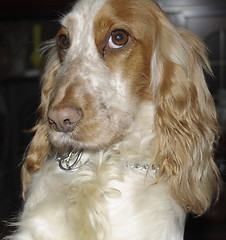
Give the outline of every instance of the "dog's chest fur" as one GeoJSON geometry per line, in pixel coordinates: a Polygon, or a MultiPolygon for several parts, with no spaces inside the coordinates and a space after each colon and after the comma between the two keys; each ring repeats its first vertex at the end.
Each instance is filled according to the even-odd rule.
{"type": "MultiPolygon", "coordinates": [[[[146,176],[146,171],[142,169],[132,168],[129,166],[118,165],[117,161],[104,161],[104,153],[101,160],[94,164],[90,162],[86,163],[77,172],[68,172],[60,169],[57,162],[54,159],[47,162],[41,171],[35,176],[31,187],[32,191],[27,201],[22,218],[26,219],[26,228],[30,230],[26,233],[31,235],[29,239],[52,239],[56,240],[93,239],[117,240],[136,239],[168,239],[177,240],[182,239],[185,214],[176,202],[170,196],[166,184],[162,183],[154,184],[150,186],[149,184],[154,183],[154,171],[149,172],[149,176],[146,176]],[[175,239],[175,233],[179,234],[175,239]]],[[[26,234],[25,230],[22,234],[26,234]]]]}

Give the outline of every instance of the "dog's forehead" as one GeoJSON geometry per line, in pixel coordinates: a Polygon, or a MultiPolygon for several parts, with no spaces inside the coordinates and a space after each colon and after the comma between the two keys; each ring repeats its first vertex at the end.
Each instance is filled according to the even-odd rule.
{"type": "MultiPolygon", "coordinates": [[[[146,26],[151,25],[153,21],[157,22],[155,15],[158,15],[159,9],[154,1],[150,0],[84,0],[80,0],[75,3],[71,11],[61,20],[61,24],[66,27],[69,32],[69,34],[72,38],[73,42],[77,39],[83,39],[82,46],[85,46],[89,41],[89,37],[92,42],[98,33],[105,35],[110,29],[115,30],[112,28],[133,28],[133,32],[137,37],[142,39],[143,35],[146,31],[146,26]]],[[[77,49],[81,43],[77,42],[77,49]]]]}
{"type": "Polygon", "coordinates": [[[79,0],[79,1],[75,3],[71,11],[61,20],[61,24],[70,28],[76,27],[76,32],[83,31],[92,27],[92,24],[96,15],[100,10],[104,4],[104,3],[108,1],[109,0],[79,0]]]}
{"type": "Polygon", "coordinates": [[[74,5],[71,11],[62,18],[60,24],[66,28],[71,40],[71,45],[67,58],[72,59],[81,55],[84,59],[84,56],[89,56],[94,60],[99,57],[97,51],[95,43],[94,33],[94,29],[93,27],[95,18],[97,14],[103,6],[108,0],[78,0],[74,5]]]}
{"type": "Polygon", "coordinates": [[[91,27],[93,27],[93,23],[101,16],[108,17],[115,20],[131,22],[134,17],[138,18],[142,16],[145,20],[145,14],[146,10],[151,3],[151,1],[153,5],[153,0],[94,0],[80,0],[75,3],[72,9],[61,21],[62,25],[71,27],[76,26],[76,32],[80,31],[83,32],[91,27]]]}

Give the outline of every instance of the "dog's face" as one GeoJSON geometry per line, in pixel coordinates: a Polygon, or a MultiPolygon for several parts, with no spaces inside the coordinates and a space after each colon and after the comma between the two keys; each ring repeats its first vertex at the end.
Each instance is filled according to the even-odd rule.
{"type": "Polygon", "coordinates": [[[74,147],[91,148],[100,148],[105,147],[121,139],[132,122],[136,113],[139,104],[144,101],[148,101],[152,98],[149,93],[150,79],[150,67],[152,44],[155,32],[155,28],[147,29],[147,25],[153,25],[154,18],[150,18],[150,7],[145,10],[139,10],[146,1],[138,0],[140,1],[130,0],[126,2],[122,0],[110,0],[88,1],[84,0],[77,3],[69,14],[62,20],[62,26],[56,37],[57,57],[59,62],[53,83],[47,114],[49,122],[49,132],[50,138],[53,144],[58,147],[65,145],[70,145],[74,147]]]}

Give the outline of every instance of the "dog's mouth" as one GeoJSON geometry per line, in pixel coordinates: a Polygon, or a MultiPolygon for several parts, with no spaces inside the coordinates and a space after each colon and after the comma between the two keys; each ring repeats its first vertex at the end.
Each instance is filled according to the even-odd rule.
{"type": "Polygon", "coordinates": [[[103,149],[122,139],[131,121],[131,115],[123,113],[115,115],[112,117],[107,114],[103,114],[103,110],[98,116],[98,114],[92,117],[86,117],[85,113],[81,119],[80,116],[76,116],[77,119],[80,118],[77,122],[68,118],[66,118],[62,121],[57,122],[50,118],[49,119],[49,137],[52,144],[57,148],[65,149],[70,148],[81,150],[81,149],[98,150],[103,149]]]}
{"type": "MultiPolygon", "coordinates": [[[[121,140],[125,135],[128,128],[133,121],[134,115],[130,104],[126,105],[115,104],[114,99],[110,99],[108,103],[97,95],[97,98],[93,95],[86,96],[87,94],[79,98],[70,97],[70,102],[64,99],[59,100],[54,98],[51,101],[48,110],[47,116],[50,142],[57,148],[67,148],[68,146],[74,149],[95,150],[104,149],[121,140]]],[[[76,95],[80,96],[79,93],[76,95]]]]}

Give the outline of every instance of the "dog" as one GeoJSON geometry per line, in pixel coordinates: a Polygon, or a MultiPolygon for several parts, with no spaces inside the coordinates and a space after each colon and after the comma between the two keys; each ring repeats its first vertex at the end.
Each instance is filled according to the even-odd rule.
{"type": "Polygon", "coordinates": [[[47,44],[48,53],[42,80],[41,104],[39,108],[40,118],[33,130],[35,134],[30,144],[22,169],[23,198],[26,200],[17,224],[17,229],[7,240],[148,240],[182,240],[187,213],[202,215],[219,196],[220,188],[220,175],[213,158],[213,153],[219,137],[219,129],[214,102],[208,90],[204,73],[211,73],[205,46],[196,36],[176,27],[168,20],[166,15],[154,0],[78,0],[72,8],[60,21],[61,27],[55,38],[47,44]]]}

